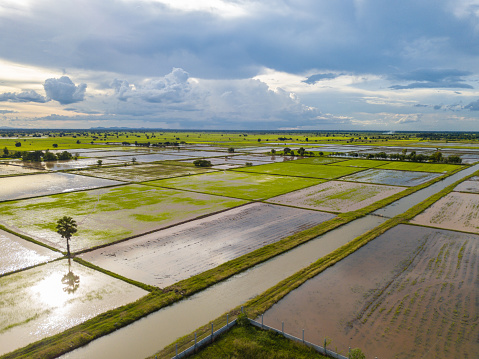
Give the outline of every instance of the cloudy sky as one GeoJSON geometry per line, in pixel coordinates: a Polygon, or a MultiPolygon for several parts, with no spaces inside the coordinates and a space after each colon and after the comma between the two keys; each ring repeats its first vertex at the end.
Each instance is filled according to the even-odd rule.
{"type": "Polygon", "coordinates": [[[276,0],[85,0],[71,1],[49,0],[0,0],[0,126],[38,128],[140,127],[174,129],[200,129],[397,130],[454,130],[479,131],[479,0],[276,0]]]}

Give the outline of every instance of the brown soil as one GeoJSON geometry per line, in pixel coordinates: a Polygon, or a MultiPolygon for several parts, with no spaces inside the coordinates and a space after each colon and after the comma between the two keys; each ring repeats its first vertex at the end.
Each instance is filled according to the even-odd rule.
{"type": "Polygon", "coordinates": [[[326,336],[332,338],[331,349],[346,353],[349,346],[362,348],[368,358],[476,358],[479,351],[479,310],[478,271],[479,236],[470,234],[404,225],[400,225],[387,232],[353,254],[292,292],[266,312],[264,318],[266,324],[281,329],[281,321],[285,321],[285,331],[300,337],[303,328],[306,339],[322,345],[326,336]]]}

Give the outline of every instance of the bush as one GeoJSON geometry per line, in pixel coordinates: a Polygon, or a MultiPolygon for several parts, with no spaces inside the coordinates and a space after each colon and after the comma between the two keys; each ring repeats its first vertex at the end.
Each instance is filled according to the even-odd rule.
{"type": "Polygon", "coordinates": [[[235,149],[234,151],[234,148],[230,147],[229,149],[228,147],[228,153],[234,153],[235,149]]]}
{"type": "Polygon", "coordinates": [[[198,159],[194,161],[193,164],[198,167],[211,167],[212,165],[210,161],[201,159],[198,159]]]}
{"type": "Polygon", "coordinates": [[[355,348],[350,351],[350,355],[349,358],[352,359],[364,359],[366,358],[363,352],[359,348],[355,348]]]}

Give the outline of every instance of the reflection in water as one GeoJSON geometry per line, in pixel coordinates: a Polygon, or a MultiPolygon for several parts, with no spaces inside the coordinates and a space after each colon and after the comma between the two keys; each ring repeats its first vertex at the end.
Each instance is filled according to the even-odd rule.
{"type": "Polygon", "coordinates": [[[69,270],[67,274],[66,274],[62,277],[61,282],[64,286],[63,291],[69,294],[73,293],[79,288],[80,284],[80,278],[79,276],[74,274],[71,270],[71,263],[70,258],[68,259],[69,263],[69,270]]]}

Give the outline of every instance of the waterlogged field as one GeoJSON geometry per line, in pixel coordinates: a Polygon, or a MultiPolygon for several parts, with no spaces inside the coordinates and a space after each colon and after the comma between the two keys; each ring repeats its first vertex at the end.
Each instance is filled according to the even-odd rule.
{"type": "Polygon", "coordinates": [[[468,180],[464,181],[457,186],[454,190],[454,191],[461,192],[478,193],[479,195],[479,177],[477,176],[473,176],[475,177],[472,177],[468,180]]]}
{"type": "Polygon", "coordinates": [[[55,252],[39,245],[32,243],[10,233],[2,230],[0,230],[0,275],[26,268],[58,258],[62,256],[60,252],[55,252]]]}
{"type": "Polygon", "coordinates": [[[38,172],[42,170],[39,169],[22,166],[19,162],[19,165],[11,165],[0,163],[0,177],[6,176],[10,176],[26,174],[33,174],[38,172]]]}
{"type": "Polygon", "coordinates": [[[175,177],[201,173],[211,172],[211,169],[195,167],[196,166],[182,166],[168,165],[159,163],[157,164],[141,164],[125,166],[107,167],[96,167],[88,170],[76,172],[76,173],[114,180],[134,182],[140,182],[153,180],[157,179],[175,177]]]}
{"type": "Polygon", "coordinates": [[[381,169],[399,170],[408,171],[432,172],[439,173],[443,173],[452,171],[462,167],[464,167],[459,165],[445,164],[422,163],[414,162],[391,162],[381,167],[381,169]]]}
{"type": "Polygon", "coordinates": [[[73,236],[71,242],[72,252],[109,243],[128,237],[144,233],[217,211],[241,205],[245,201],[211,195],[167,189],[143,185],[125,185],[125,186],[49,196],[9,202],[0,204],[1,221],[3,225],[15,231],[29,236],[58,249],[65,250],[65,241],[56,232],[55,228],[57,220],[65,215],[70,216],[78,222],[78,233],[73,236]]]}
{"type": "Polygon", "coordinates": [[[280,328],[283,320],[286,332],[300,334],[305,328],[305,339],[317,343],[323,343],[325,336],[333,339],[329,346],[347,354],[348,347],[360,347],[368,358],[473,358],[477,357],[479,328],[478,282],[479,236],[475,235],[422,227],[399,225],[385,233],[343,260],[328,269],[289,294],[264,314],[265,324],[280,328]]]}
{"type": "Polygon", "coordinates": [[[475,233],[479,233],[479,194],[452,192],[435,203],[413,219],[412,218],[411,223],[448,229],[471,232],[475,233]]]}
{"type": "Polygon", "coordinates": [[[280,175],[300,177],[307,177],[325,179],[333,179],[357,172],[363,170],[358,168],[348,167],[344,167],[324,165],[297,164],[285,163],[276,163],[259,166],[256,166],[252,168],[242,168],[236,171],[240,171],[280,175]]]}
{"type": "Polygon", "coordinates": [[[121,184],[122,182],[76,175],[65,173],[47,173],[43,174],[28,175],[17,177],[8,177],[0,178],[0,201],[11,200],[39,196],[52,195],[50,194],[69,192],[116,185],[121,184]]]}
{"type": "Polygon", "coordinates": [[[358,183],[335,181],[331,181],[314,186],[269,199],[268,202],[283,204],[299,207],[337,212],[347,212],[359,209],[404,190],[404,188],[390,186],[358,183]]]}
{"type": "Polygon", "coordinates": [[[216,267],[221,264],[269,244],[280,240],[297,232],[310,228],[335,216],[331,214],[260,203],[253,203],[202,219],[196,220],[190,222],[93,251],[81,255],[82,258],[96,265],[137,281],[160,287],[164,287],[216,267]]]}
{"type": "Polygon", "coordinates": [[[179,178],[159,180],[145,183],[149,185],[181,189],[245,199],[254,200],[265,199],[324,182],[320,179],[298,178],[293,181],[290,177],[273,175],[251,173],[231,171],[223,171],[179,178]]]}
{"type": "Polygon", "coordinates": [[[177,160],[189,158],[189,156],[180,154],[169,154],[164,152],[156,154],[140,154],[123,156],[111,157],[105,157],[102,161],[108,160],[112,160],[117,161],[117,163],[125,162],[129,162],[148,163],[161,161],[172,160],[177,160]]]}
{"type": "Polygon", "coordinates": [[[396,186],[403,186],[410,187],[422,184],[440,176],[442,174],[436,173],[419,172],[409,171],[388,170],[380,169],[368,169],[368,170],[341,178],[341,180],[359,182],[372,183],[396,186]]]}
{"type": "Polygon", "coordinates": [[[68,260],[64,259],[6,276],[0,278],[0,345],[0,355],[34,342],[40,339],[56,334],[109,310],[134,301],[147,294],[147,292],[129,284],[73,262],[69,268],[68,260]]]}

